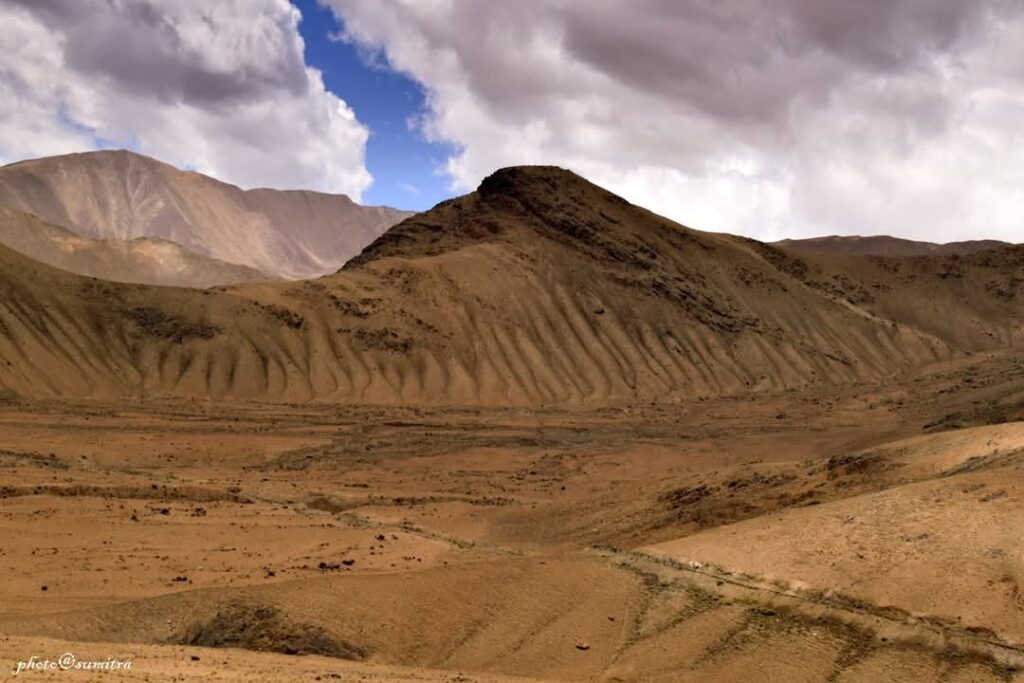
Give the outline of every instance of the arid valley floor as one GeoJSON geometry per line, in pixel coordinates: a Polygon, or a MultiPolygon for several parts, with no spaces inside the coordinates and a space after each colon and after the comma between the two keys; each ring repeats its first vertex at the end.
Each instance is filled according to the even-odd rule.
{"type": "Polygon", "coordinates": [[[380,680],[441,681],[567,680],[1010,681],[1024,665],[1024,526],[1024,424],[1017,422],[1024,385],[1024,355],[981,354],[884,381],[829,389],[600,409],[415,409],[162,401],[126,402],[9,401],[0,407],[0,573],[0,658],[10,663],[31,653],[132,658],[134,676],[152,680],[380,680]]]}

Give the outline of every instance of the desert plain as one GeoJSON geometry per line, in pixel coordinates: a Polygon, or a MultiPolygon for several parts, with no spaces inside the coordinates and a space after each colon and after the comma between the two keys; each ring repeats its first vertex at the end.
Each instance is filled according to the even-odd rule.
{"type": "Polygon", "coordinates": [[[26,653],[133,658],[135,675],[152,680],[723,680],[1014,680],[1022,663],[1021,517],[1024,429],[993,396],[1020,396],[1024,389],[1024,358],[994,354],[935,367],[917,377],[845,388],[595,409],[464,409],[246,404],[149,400],[140,402],[7,401],[0,409],[2,436],[0,653],[12,663],[26,653]]]}

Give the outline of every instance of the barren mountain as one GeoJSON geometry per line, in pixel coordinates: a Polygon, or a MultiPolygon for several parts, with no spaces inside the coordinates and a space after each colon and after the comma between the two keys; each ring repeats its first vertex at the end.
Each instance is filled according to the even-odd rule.
{"type": "Polygon", "coordinates": [[[99,151],[19,162],[0,168],[0,203],[89,238],[115,240],[153,238],[172,242],[193,253],[289,278],[311,277],[334,271],[387,228],[410,214],[390,208],[360,206],[345,196],[304,191],[244,190],[197,173],[182,171],[164,163],[128,151],[99,151]]]}
{"type": "Polygon", "coordinates": [[[1024,248],[1014,247],[967,256],[912,260],[794,255],[786,250],[745,239],[693,231],[634,206],[568,172],[547,166],[503,169],[485,180],[476,192],[410,218],[388,231],[337,274],[310,282],[246,285],[200,293],[92,282],[42,266],[10,252],[0,254],[0,385],[18,395],[164,395],[418,403],[537,405],[718,395],[878,379],[902,369],[1021,342],[1024,248]]]}
{"type": "Polygon", "coordinates": [[[801,252],[834,253],[887,256],[964,255],[1011,246],[1009,243],[996,240],[976,240],[946,243],[936,243],[903,239],[885,235],[871,236],[842,236],[835,235],[803,239],[785,239],[774,244],[801,252]]]}
{"type": "Polygon", "coordinates": [[[22,213],[0,205],[0,243],[43,263],[75,273],[100,279],[131,283],[202,288],[217,285],[272,279],[260,271],[192,253],[172,242],[154,238],[137,238],[129,240],[101,240],[82,237],[70,231],[48,223],[31,214],[22,213]]]}

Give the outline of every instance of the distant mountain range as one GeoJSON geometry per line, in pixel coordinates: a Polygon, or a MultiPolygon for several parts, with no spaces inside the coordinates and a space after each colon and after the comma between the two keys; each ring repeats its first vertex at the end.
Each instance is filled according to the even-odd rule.
{"type": "MultiPolygon", "coordinates": [[[[127,151],[100,151],[24,161],[0,167],[0,204],[21,213],[33,215],[53,227],[61,228],[86,240],[72,240],[46,228],[47,237],[34,241],[30,255],[49,264],[97,277],[141,283],[203,286],[262,278],[308,278],[333,272],[389,227],[412,214],[391,208],[360,206],[344,195],[263,189],[249,191],[127,151]],[[79,257],[69,253],[80,250],[87,252],[79,257]]],[[[0,242],[19,250],[27,247],[26,232],[9,226],[0,226],[0,242]]]]}
{"type": "Polygon", "coordinates": [[[931,255],[970,254],[1010,246],[1010,243],[994,240],[977,240],[946,243],[936,243],[903,239],[884,235],[877,236],[830,236],[802,239],[788,239],[774,243],[794,250],[804,252],[835,253],[886,256],[922,256],[931,255]]]}

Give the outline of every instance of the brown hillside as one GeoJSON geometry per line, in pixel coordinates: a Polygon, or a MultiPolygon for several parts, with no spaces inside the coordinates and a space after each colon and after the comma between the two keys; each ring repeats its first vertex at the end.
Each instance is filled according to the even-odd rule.
{"type": "Polygon", "coordinates": [[[881,318],[900,321],[922,331],[941,337],[962,350],[974,352],[1018,345],[1021,340],[1024,311],[1024,246],[1007,246],[1002,248],[961,255],[956,254],[906,258],[867,256],[803,254],[794,261],[804,282],[881,318]]]}
{"type": "Polygon", "coordinates": [[[1024,273],[1018,248],[978,256],[977,268],[961,278],[949,276],[948,262],[797,257],[784,250],[745,239],[695,232],[634,206],[566,171],[545,166],[503,169],[485,180],[476,192],[404,221],[376,241],[339,273],[311,282],[249,285],[204,292],[125,286],[76,278],[4,251],[0,285],[0,384],[15,394],[209,396],[269,400],[328,400],[390,403],[523,404],[573,403],[715,395],[882,378],[903,368],[1018,342],[1023,308],[1016,292],[1024,273]],[[913,307],[911,296],[926,296],[937,303],[956,302],[953,309],[913,307]],[[882,296],[899,289],[907,298],[882,296]]]}

